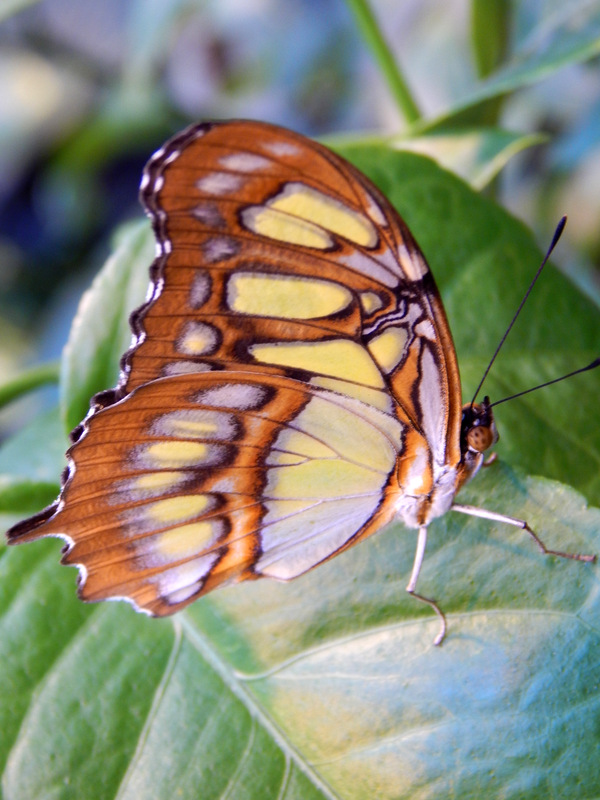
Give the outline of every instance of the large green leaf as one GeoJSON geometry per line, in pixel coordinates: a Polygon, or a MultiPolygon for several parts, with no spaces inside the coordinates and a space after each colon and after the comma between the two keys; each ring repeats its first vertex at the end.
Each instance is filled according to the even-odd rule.
{"type": "Polygon", "coordinates": [[[64,453],[67,443],[57,411],[57,409],[41,414],[22,430],[0,446],[0,513],[33,513],[55,499],[59,485],[58,479],[64,464],[64,453]]]}
{"type": "Polygon", "coordinates": [[[521,134],[495,128],[464,129],[464,128],[434,131],[430,134],[393,137],[388,143],[400,149],[429,156],[464,180],[468,181],[474,189],[481,190],[490,184],[504,168],[510,160],[528,148],[544,143],[547,138],[542,134],[521,134]]]}
{"type": "MultiPolygon", "coordinates": [[[[546,560],[520,531],[454,516],[432,526],[431,548],[422,577],[421,590],[434,594],[449,613],[449,637],[441,649],[432,645],[438,621],[403,592],[416,536],[397,526],[287,586],[265,581],[225,590],[196,604],[172,623],[145,619],[124,606],[84,607],[73,599],[73,572],[56,567],[56,546],[19,548],[3,559],[1,636],[4,757],[8,756],[3,781],[5,798],[251,798],[444,798],[589,796],[600,789],[597,722],[600,695],[594,675],[600,655],[598,583],[595,566],[546,560]]],[[[552,543],[580,549],[599,548],[600,511],[586,511],[580,496],[560,484],[520,477],[506,468],[490,468],[468,497],[474,502],[499,504],[531,519],[552,543]]]]}
{"type": "Polygon", "coordinates": [[[61,380],[61,406],[67,430],[73,429],[87,413],[90,397],[95,393],[117,384],[120,358],[132,339],[128,321],[130,311],[141,304],[144,299],[148,283],[148,268],[154,255],[153,240],[147,223],[125,225],[117,236],[115,250],[82,299],[63,354],[61,380]]]}
{"type": "MultiPolygon", "coordinates": [[[[487,187],[503,169],[511,159],[526,149],[546,142],[548,138],[545,134],[523,134],[490,127],[478,128],[451,127],[447,129],[434,130],[430,133],[406,133],[390,136],[373,135],[368,138],[372,144],[391,147],[401,151],[406,151],[428,156],[466,181],[477,191],[487,187]]],[[[350,147],[354,141],[364,147],[365,137],[360,135],[344,134],[325,137],[322,141],[330,147],[341,149],[350,147]]]]}
{"type": "MultiPolygon", "coordinates": [[[[396,525],[288,585],[258,580],[209,595],[172,621],[149,620],[122,604],[82,605],[74,597],[74,571],[57,567],[57,544],[48,542],[7,549],[0,559],[0,752],[5,798],[255,798],[505,798],[590,797],[600,793],[597,664],[600,656],[598,571],[595,565],[545,558],[522,531],[453,513],[434,523],[419,586],[424,595],[435,596],[449,615],[449,637],[440,649],[431,644],[439,625],[429,609],[405,594],[416,534],[396,525]]],[[[540,258],[525,228],[426,159],[376,148],[353,148],[352,156],[395,201],[428,255],[446,303],[469,396],[540,258]]],[[[550,547],[581,552],[600,552],[600,515],[573,489],[545,478],[529,477],[514,465],[569,481],[597,500],[599,427],[590,423],[600,382],[592,373],[498,408],[501,459],[462,491],[460,500],[528,519],[550,547]]],[[[485,389],[495,398],[593,358],[600,336],[599,312],[550,267],[485,389]]],[[[67,355],[74,365],[80,335],[90,358],[107,359],[100,328],[86,334],[81,315],[67,355]]],[[[76,369],[68,370],[72,391],[83,396],[76,369]]],[[[103,307],[103,299],[91,296],[87,307],[103,307]]]]}

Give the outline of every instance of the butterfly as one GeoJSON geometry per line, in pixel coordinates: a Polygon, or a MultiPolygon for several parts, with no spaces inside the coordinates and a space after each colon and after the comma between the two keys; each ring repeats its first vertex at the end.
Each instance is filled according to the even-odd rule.
{"type": "Polygon", "coordinates": [[[171,615],[214,588],[264,576],[288,581],[319,565],[397,519],[418,532],[416,555],[407,591],[431,606],[441,619],[437,644],[445,635],[445,617],[436,602],[416,592],[430,521],[453,509],[525,527],[547,551],[524,521],[455,503],[455,494],[478,470],[497,436],[490,401],[462,406],[457,359],[445,312],[430,269],[406,225],[380,191],[351,164],[321,145],[288,130],[258,121],[195,124],[172,138],[148,161],[141,185],[141,198],[158,240],[147,301],[130,316],[135,343],[123,358],[118,387],[93,396],[88,415],[74,431],[60,496],[54,504],[8,531],[10,544],[56,535],[67,541],[61,563],[79,566],[79,596],[86,601],[125,599],[149,615],[171,615]]]}

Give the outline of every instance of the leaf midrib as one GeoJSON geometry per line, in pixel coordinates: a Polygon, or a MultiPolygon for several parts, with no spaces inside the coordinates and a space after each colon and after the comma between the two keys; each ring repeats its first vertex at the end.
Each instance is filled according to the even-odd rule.
{"type": "MultiPolygon", "coordinates": [[[[174,622],[174,627],[180,627],[182,634],[186,636],[189,642],[220,678],[231,692],[244,706],[252,718],[260,723],[284,755],[287,762],[293,761],[310,782],[329,800],[340,800],[339,796],[332,789],[305,759],[301,755],[272,718],[258,702],[252,693],[244,687],[242,682],[235,680],[230,667],[223,661],[215,649],[210,646],[183,611],[174,622]]],[[[289,775],[287,767],[284,775],[289,775]]]]}

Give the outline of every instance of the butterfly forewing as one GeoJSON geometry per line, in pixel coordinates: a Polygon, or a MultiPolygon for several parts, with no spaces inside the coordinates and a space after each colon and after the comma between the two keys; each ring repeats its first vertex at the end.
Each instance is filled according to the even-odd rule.
{"type": "Polygon", "coordinates": [[[141,196],[152,214],[162,254],[155,268],[157,289],[149,307],[138,314],[145,338],[131,353],[127,391],[153,378],[179,372],[261,366],[266,371],[297,376],[306,371],[392,390],[413,424],[418,425],[424,413],[413,389],[423,376],[430,393],[442,398],[446,406],[436,411],[436,438],[446,446],[457,441],[460,409],[456,361],[444,313],[428,268],[413,239],[385,198],[354,167],[324,148],[291,132],[259,123],[244,122],[192,128],[160,150],[148,165],[141,196]],[[434,369],[423,363],[423,346],[431,353],[434,369]]]}
{"type": "Polygon", "coordinates": [[[286,579],[297,576],[385,524],[405,502],[428,498],[442,474],[446,501],[456,491],[459,460],[460,388],[453,345],[437,290],[423,257],[400,218],[378,190],[352,166],[323,147],[286,130],[261,123],[237,122],[192,127],[167,143],[147,164],[141,196],[153,222],[160,253],[151,269],[151,299],[131,316],[136,342],[124,359],[120,386],[96,399],[69,453],[70,469],[58,503],[12,530],[11,540],[20,541],[44,535],[64,535],[70,544],[64,562],[81,565],[83,599],[125,598],[153,614],[170,613],[223,582],[265,575],[286,579]]]}

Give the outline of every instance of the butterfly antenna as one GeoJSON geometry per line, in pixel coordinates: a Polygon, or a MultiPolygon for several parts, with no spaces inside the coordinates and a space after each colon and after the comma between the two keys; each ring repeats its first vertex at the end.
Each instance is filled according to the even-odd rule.
{"type": "MultiPolygon", "coordinates": [[[[563,215],[556,228],[551,243],[539,267],[526,292],[511,321],[497,346],[474,394],[471,404],[472,407],[478,395],[500,350],[517,319],[533,288],[542,272],[561,236],[567,221],[567,217],[563,215]]],[[[577,371],[584,371],[593,367],[589,366],[577,371]]],[[[556,380],[563,380],[561,378],[556,380]]]]}
{"type": "Polygon", "coordinates": [[[583,372],[588,371],[600,366],[600,358],[597,358],[588,365],[560,377],[541,384],[539,385],[502,399],[490,404],[490,407],[497,405],[522,396],[537,390],[561,381],[574,376],[583,372]]]}

